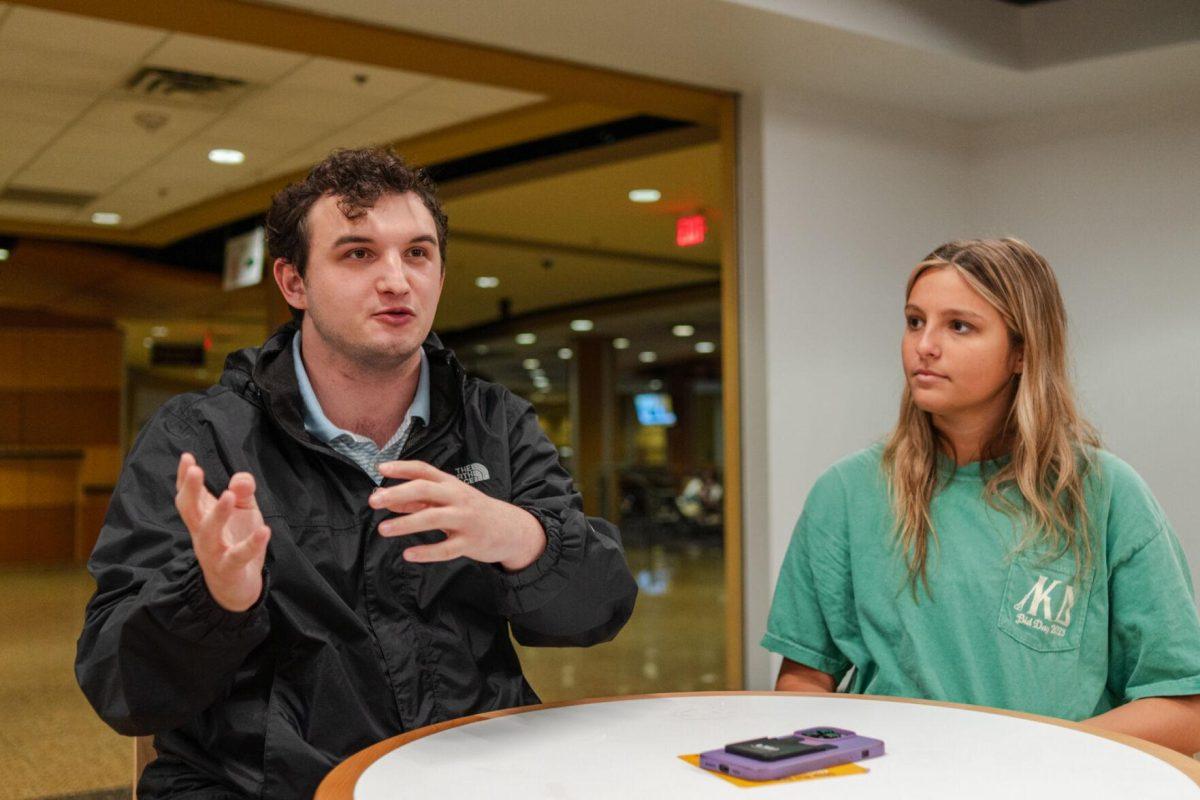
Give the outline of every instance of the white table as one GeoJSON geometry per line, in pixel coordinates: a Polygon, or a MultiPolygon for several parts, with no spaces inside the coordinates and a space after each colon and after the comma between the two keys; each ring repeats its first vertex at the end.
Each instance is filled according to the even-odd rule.
{"type": "Polygon", "coordinates": [[[1135,738],[1100,736],[1056,720],[956,705],[873,697],[740,692],[644,696],[536,707],[476,715],[391,738],[347,760],[328,776],[317,793],[316,800],[383,800],[393,798],[471,798],[475,800],[590,800],[594,798],[740,798],[750,800],[803,796],[806,800],[889,798],[1021,799],[1114,798],[1133,800],[1200,800],[1200,763],[1135,738]],[[887,756],[862,762],[870,773],[741,789],[677,758],[735,741],[785,733],[817,725],[833,725],[885,740],[887,756]]]}

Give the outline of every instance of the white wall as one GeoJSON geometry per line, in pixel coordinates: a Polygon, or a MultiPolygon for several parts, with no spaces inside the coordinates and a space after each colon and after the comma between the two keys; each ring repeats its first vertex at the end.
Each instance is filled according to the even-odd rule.
{"type": "Polygon", "coordinates": [[[895,418],[901,384],[899,357],[903,287],[913,265],[939,243],[967,232],[969,141],[965,129],[948,122],[886,108],[854,106],[843,100],[785,89],[768,89],[743,107],[743,209],[761,208],[761,225],[743,231],[744,305],[749,335],[743,337],[746,410],[746,626],[747,684],[752,688],[770,687],[777,666],[759,646],[771,593],[794,523],[813,482],[829,464],[885,434],[895,418]],[[761,152],[760,170],[748,163],[761,152]],[[761,312],[761,332],[753,331],[761,312]]]}
{"type": "Polygon", "coordinates": [[[1200,103],[1120,109],[1082,109],[1055,118],[1013,122],[981,131],[976,139],[971,168],[976,225],[981,234],[1015,234],[1027,240],[1047,258],[1059,278],[1068,312],[1076,382],[1086,413],[1100,429],[1107,447],[1137,468],[1164,507],[1187,552],[1195,584],[1200,585],[1200,317],[1200,103]]]}

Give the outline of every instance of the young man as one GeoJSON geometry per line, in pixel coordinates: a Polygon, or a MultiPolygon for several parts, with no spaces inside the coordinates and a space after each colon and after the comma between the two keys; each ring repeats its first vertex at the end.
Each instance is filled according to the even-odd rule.
{"type": "Polygon", "coordinates": [[[447,222],[428,180],[387,150],[338,151],[276,197],[266,220],[276,282],[299,321],[280,328],[262,347],[232,354],[219,386],[169,401],[142,432],[126,463],[89,567],[98,584],[78,647],[76,676],[98,713],[120,733],[154,734],[159,755],[141,777],[140,798],[310,797],[324,774],[342,759],[373,742],[406,730],[475,712],[539,702],[523,676],[508,633],[526,645],[585,646],[611,639],[631,614],[636,593],[614,526],[582,515],[580,500],[529,404],[496,385],[470,378],[430,331],[443,283],[447,222]]]}

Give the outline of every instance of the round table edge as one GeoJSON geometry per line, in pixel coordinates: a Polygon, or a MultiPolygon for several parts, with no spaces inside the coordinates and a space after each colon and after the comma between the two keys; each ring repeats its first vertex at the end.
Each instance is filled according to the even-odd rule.
{"type": "Polygon", "coordinates": [[[314,800],[350,800],[359,777],[378,759],[402,746],[425,737],[461,726],[490,719],[553,708],[643,699],[714,696],[767,696],[786,695],[862,699],[953,708],[1019,718],[1076,730],[1130,746],[1167,763],[1182,772],[1200,787],[1200,761],[1166,747],[1132,736],[1105,730],[1085,724],[1030,713],[959,703],[877,695],[763,691],[718,691],[714,692],[681,692],[626,695],[561,701],[483,712],[426,726],[383,740],[360,751],[337,765],[321,782],[314,796],[314,800]]]}

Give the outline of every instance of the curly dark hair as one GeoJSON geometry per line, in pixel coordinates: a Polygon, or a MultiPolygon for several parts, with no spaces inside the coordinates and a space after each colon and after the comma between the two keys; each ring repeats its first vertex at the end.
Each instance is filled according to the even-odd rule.
{"type": "Polygon", "coordinates": [[[266,217],[267,246],[272,259],[282,259],[294,265],[302,278],[305,273],[309,251],[307,216],[314,203],[328,194],[338,198],[338,207],[347,218],[353,219],[360,216],[382,196],[410,192],[417,194],[431,214],[436,226],[439,252],[443,271],[446,261],[448,220],[436,195],[436,187],[424,170],[408,166],[400,155],[387,148],[337,149],[312,168],[304,180],[293,183],[276,193],[266,217]]]}

